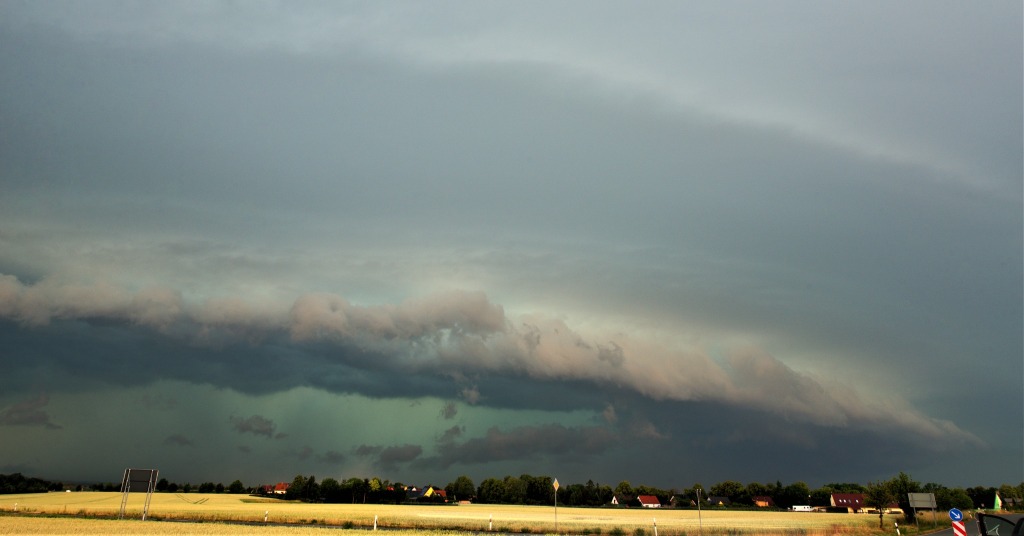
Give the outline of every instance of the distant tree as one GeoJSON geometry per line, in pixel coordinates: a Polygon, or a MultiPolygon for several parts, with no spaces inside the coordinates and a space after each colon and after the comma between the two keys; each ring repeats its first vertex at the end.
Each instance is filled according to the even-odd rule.
{"type": "Polygon", "coordinates": [[[228,487],[228,492],[232,494],[239,494],[244,493],[246,489],[241,481],[237,479],[231,483],[228,487]]]}
{"type": "MultiPolygon", "coordinates": [[[[20,473],[14,473],[7,475],[0,475],[0,493],[44,493],[51,490],[54,486],[52,482],[38,478],[32,477],[26,477],[20,473]]],[[[56,483],[61,487],[57,489],[62,489],[62,484],[56,483]]]]}
{"type": "Polygon", "coordinates": [[[797,504],[808,504],[811,495],[809,487],[803,482],[796,482],[782,488],[776,495],[774,499],[777,505],[782,508],[789,508],[797,504]]]}
{"type": "Polygon", "coordinates": [[[984,509],[992,506],[996,488],[990,487],[975,486],[965,490],[967,494],[971,497],[974,509],[984,509]]]}
{"type": "Polygon", "coordinates": [[[596,506],[606,505],[609,504],[614,496],[614,491],[609,485],[601,485],[597,484],[591,497],[591,505],[596,506]]]}
{"type": "Polygon", "coordinates": [[[509,504],[524,504],[526,499],[527,484],[519,477],[509,475],[503,480],[504,492],[502,502],[509,504]]]}
{"type": "Polygon", "coordinates": [[[477,491],[478,502],[495,504],[503,502],[504,488],[503,482],[494,478],[486,478],[480,485],[477,491]]]}
{"type": "Polygon", "coordinates": [[[168,490],[169,484],[168,480],[165,478],[161,478],[156,485],[156,491],[161,492],[165,492],[168,490]]]}
{"type": "Polygon", "coordinates": [[[303,496],[306,485],[306,476],[299,474],[294,477],[292,483],[288,488],[285,495],[288,500],[301,500],[303,496]]]}
{"type": "Polygon", "coordinates": [[[569,506],[587,506],[587,489],[584,484],[574,483],[567,486],[560,487],[559,492],[559,504],[569,506]]]}
{"type": "Polygon", "coordinates": [[[888,485],[901,509],[903,510],[905,519],[908,523],[915,521],[914,514],[914,510],[910,507],[909,494],[920,492],[920,483],[916,482],[907,474],[901,471],[898,475],[888,481],[888,485]]]}
{"type": "Polygon", "coordinates": [[[998,491],[1001,498],[1004,499],[1004,505],[1005,503],[1005,499],[1011,499],[1009,498],[1017,499],[1022,498],[1021,491],[1018,486],[1012,486],[1008,484],[1004,484],[999,487],[998,491]]]}
{"type": "Polygon", "coordinates": [[[771,490],[772,488],[764,484],[755,482],[751,482],[746,485],[745,490],[747,496],[751,498],[759,496],[771,496],[771,490]]]}
{"type": "Polygon", "coordinates": [[[615,494],[621,496],[627,496],[632,497],[634,494],[634,490],[630,482],[626,481],[621,481],[614,489],[615,494]]]}
{"type": "Polygon", "coordinates": [[[367,489],[370,502],[379,503],[381,500],[381,496],[384,492],[384,483],[379,478],[375,477],[367,481],[367,489]]]}
{"type": "Polygon", "coordinates": [[[302,491],[302,500],[309,502],[315,502],[319,500],[320,494],[319,484],[317,483],[314,475],[310,475],[306,480],[305,485],[302,491]]]}
{"type": "Polygon", "coordinates": [[[181,489],[183,493],[190,493],[192,490],[192,485],[189,483],[185,483],[182,487],[181,489]]]}
{"type": "Polygon", "coordinates": [[[614,494],[613,490],[608,486],[602,486],[589,479],[585,485],[585,500],[584,504],[588,506],[599,506],[609,504],[614,494]]]}
{"type": "Polygon", "coordinates": [[[948,510],[952,508],[958,508],[962,510],[969,510],[973,508],[973,502],[970,497],[963,488],[942,488],[932,491],[935,493],[937,506],[939,510],[948,510]]]}
{"type": "Polygon", "coordinates": [[[687,495],[696,500],[699,493],[700,500],[705,500],[707,495],[706,491],[701,483],[698,482],[693,484],[689,490],[687,490],[687,495]]]}
{"type": "Polygon", "coordinates": [[[883,520],[884,510],[897,501],[892,488],[889,482],[880,482],[876,483],[869,483],[865,493],[865,501],[867,506],[878,509],[879,515],[879,529],[883,529],[883,520]]]}
{"type": "Polygon", "coordinates": [[[740,482],[728,480],[713,485],[710,490],[710,495],[715,496],[726,497],[733,501],[738,501],[741,495],[745,493],[745,488],[740,482]]]}
{"type": "Polygon", "coordinates": [[[864,486],[857,483],[829,483],[824,486],[832,489],[834,493],[866,493],[866,489],[864,486]]]}
{"type": "Polygon", "coordinates": [[[215,484],[211,482],[205,482],[200,484],[198,488],[198,493],[210,493],[214,492],[215,488],[215,484]]]}
{"type": "Polygon", "coordinates": [[[179,485],[176,483],[171,482],[173,483],[168,484],[167,489],[168,492],[173,493],[177,492],[179,489],[179,485]]]}
{"type": "Polygon", "coordinates": [[[519,477],[526,485],[526,495],[524,501],[526,504],[537,505],[546,505],[553,503],[555,491],[553,487],[553,478],[549,476],[533,476],[524,474],[519,477]]]}
{"type": "Polygon", "coordinates": [[[812,506],[825,507],[830,505],[831,494],[839,492],[827,485],[811,491],[811,497],[809,503],[812,506]]]}
{"type": "Polygon", "coordinates": [[[365,502],[368,489],[368,480],[353,477],[346,480],[342,485],[342,494],[352,503],[361,502],[365,502]]]}
{"type": "Polygon", "coordinates": [[[217,483],[215,487],[215,493],[224,493],[225,489],[225,486],[221,483],[217,483]]]}
{"type": "Polygon", "coordinates": [[[332,503],[337,503],[342,501],[342,488],[340,483],[336,480],[332,478],[325,478],[320,485],[320,492],[325,502],[332,503]]]}
{"type": "Polygon", "coordinates": [[[398,504],[404,502],[407,497],[406,486],[400,482],[391,483],[385,480],[384,485],[384,490],[381,497],[381,503],[398,504]]]}
{"type": "Polygon", "coordinates": [[[475,487],[473,481],[467,476],[461,475],[454,481],[445,486],[446,492],[455,500],[470,500],[475,494],[475,487]]]}

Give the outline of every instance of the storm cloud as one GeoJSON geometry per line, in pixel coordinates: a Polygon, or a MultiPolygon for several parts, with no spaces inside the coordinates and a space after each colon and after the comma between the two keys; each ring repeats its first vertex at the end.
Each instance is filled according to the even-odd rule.
{"type": "Polygon", "coordinates": [[[240,433],[250,433],[254,435],[259,435],[271,438],[275,437],[276,426],[270,419],[257,415],[253,415],[247,418],[233,416],[229,419],[234,429],[240,433]]]}
{"type": "Polygon", "coordinates": [[[446,483],[457,473],[483,477],[562,470],[561,480],[634,481],[667,486],[724,480],[869,481],[904,470],[919,479],[969,485],[1024,481],[1019,423],[1024,346],[1024,189],[1021,6],[781,2],[765,5],[651,3],[643,10],[612,3],[461,3],[338,6],[327,3],[164,5],[46,1],[0,4],[0,68],[6,75],[0,103],[0,427],[22,431],[0,448],[10,467],[52,478],[110,480],[123,460],[136,460],[180,481],[289,480],[296,473],[446,483]],[[138,444],[121,444],[101,413],[140,431],[138,444]],[[89,445],[71,467],[60,445],[89,445]]]}
{"type": "MultiPolygon", "coordinates": [[[[738,351],[720,363],[698,350],[670,348],[618,334],[618,340],[599,342],[585,337],[562,321],[532,315],[517,322],[505,317],[502,307],[492,303],[481,293],[454,292],[393,305],[353,307],[341,296],[319,294],[299,297],[289,311],[257,311],[255,306],[236,299],[232,314],[222,314],[223,306],[203,304],[165,320],[157,330],[170,330],[194,344],[209,346],[211,334],[220,333],[215,345],[236,344],[244,348],[254,338],[259,341],[279,340],[286,335],[299,347],[308,342],[324,342],[328,344],[292,357],[307,361],[290,363],[295,368],[329,374],[333,364],[361,370],[463,377],[494,375],[549,381],[583,381],[601,387],[616,386],[656,400],[709,401],[748,407],[752,410],[777,414],[789,420],[829,426],[884,430],[902,430],[926,444],[938,439],[982,445],[980,440],[949,422],[931,419],[896,397],[882,403],[864,398],[852,387],[835,382],[827,386],[790,368],[766,352],[755,350],[738,351]],[[362,348],[360,355],[347,354],[350,346],[362,348]]],[[[67,288],[43,284],[27,287],[8,277],[5,311],[11,320],[28,320],[27,329],[38,328],[39,319],[104,320],[138,325],[139,303],[152,303],[110,286],[67,288]]],[[[263,367],[235,367],[229,360],[241,347],[227,353],[223,363],[209,362],[227,352],[219,347],[188,380],[237,387],[238,377],[263,373],[263,367]]],[[[235,431],[274,438],[277,425],[258,414],[245,418],[232,416],[230,420],[235,431]]],[[[299,374],[293,381],[278,377],[275,389],[285,390],[311,378],[299,374]]],[[[323,381],[323,388],[373,393],[357,384],[334,385],[323,381]]]]}
{"type": "Polygon", "coordinates": [[[7,425],[40,426],[52,429],[58,429],[62,427],[53,423],[50,416],[45,409],[49,401],[48,395],[41,394],[36,397],[16,403],[4,409],[0,414],[0,424],[7,425]]]}
{"type": "Polygon", "coordinates": [[[481,437],[469,439],[461,443],[450,442],[443,448],[440,457],[422,461],[426,465],[437,465],[446,468],[456,463],[469,464],[478,464],[509,460],[534,461],[539,457],[592,459],[610,447],[620,438],[604,427],[569,428],[556,424],[539,426],[525,426],[505,431],[493,426],[481,437]]]}

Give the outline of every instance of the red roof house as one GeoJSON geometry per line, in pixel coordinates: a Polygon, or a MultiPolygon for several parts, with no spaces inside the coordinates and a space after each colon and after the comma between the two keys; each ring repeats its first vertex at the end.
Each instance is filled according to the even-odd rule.
{"type": "Polygon", "coordinates": [[[661,506],[660,500],[656,496],[650,495],[640,495],[637,499],[642,507],[647,508],[660,508],[661,506]]]}
{"type": "Polygon", "coordinates": [[[866,507],[864,496],[864,494],[856,493],[835,493],[831,495],[830,502],[830,506],[838,508],[847,508],[847,512],[857,513],[866,507]]]}

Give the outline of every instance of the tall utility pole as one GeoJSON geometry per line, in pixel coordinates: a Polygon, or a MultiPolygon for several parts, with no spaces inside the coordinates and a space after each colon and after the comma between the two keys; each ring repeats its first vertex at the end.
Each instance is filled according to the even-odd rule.
{"type": "Polygon", "coordinates": [[[701,511],[700,507],[701,503],[700,494],[700,488],[697,488],[696,491],[698,511],[699,527],[699,532],[700,536],[702,536],[702,526],[701,511]]]}

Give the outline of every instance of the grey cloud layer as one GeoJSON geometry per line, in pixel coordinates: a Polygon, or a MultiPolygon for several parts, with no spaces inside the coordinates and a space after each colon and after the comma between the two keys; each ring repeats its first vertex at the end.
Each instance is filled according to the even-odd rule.
{"type": "MultiPolygon", "coordinates": [[[[604,342],[595,342],[560,320],[534,316],[512,319],[480,292],[452,292],[385,306],[354,306],[338,295],[318,294],[299,297],[288,312],[264,311],[239,299],[188,308],[174,292],[144,291],[134,294],[111,287],[60,286],[46,281],[28,287],[9,275],[0,279],[0,316],[22,322],[25,330],[37,329],[51,319],[117,321],[187,337],[200,344],[217,334],[244,345],[246,340],[265,340],[288,333],[294,343],[336,343],[342,347],[358,347],[370,352],[368,361],[344,357],[327,349],[328,371],[332,358],[349,367],[471,377],[480,374],[529,378],[546,381],[582,381],[602,386],[623,388],[655,400],[707,400],[745,407],[820,426],[847,427],[885,432],[900,430],[927,442],[939,438],[978,445],[981,441],[949,422],[930,418],[896,398],[894,408],[862,397],[856,390],[833,381],[827,386],[790,368],[764,351],[739,351],[722,364],[695,350],[679,350],[620,334],[604,342]]],[[[273,438],[275,423],[256,414],[248,418],[233,417],[235,430],[273,438]]],[[[293,387],[284,377],[277,389],[293,387]]],[[[194,381],[212,381],[199,375],[194,381]]]]}
{"type": "Polygon", "coordinates": [[[40,426],[52,429],[60,429],[61,426],[52,422],[51,417],[45,409],[49,402],[48,395],[41,394],[36,397],[16,403],[4,409],[0,414],[0,424],[5,425],[40,426]]]}

